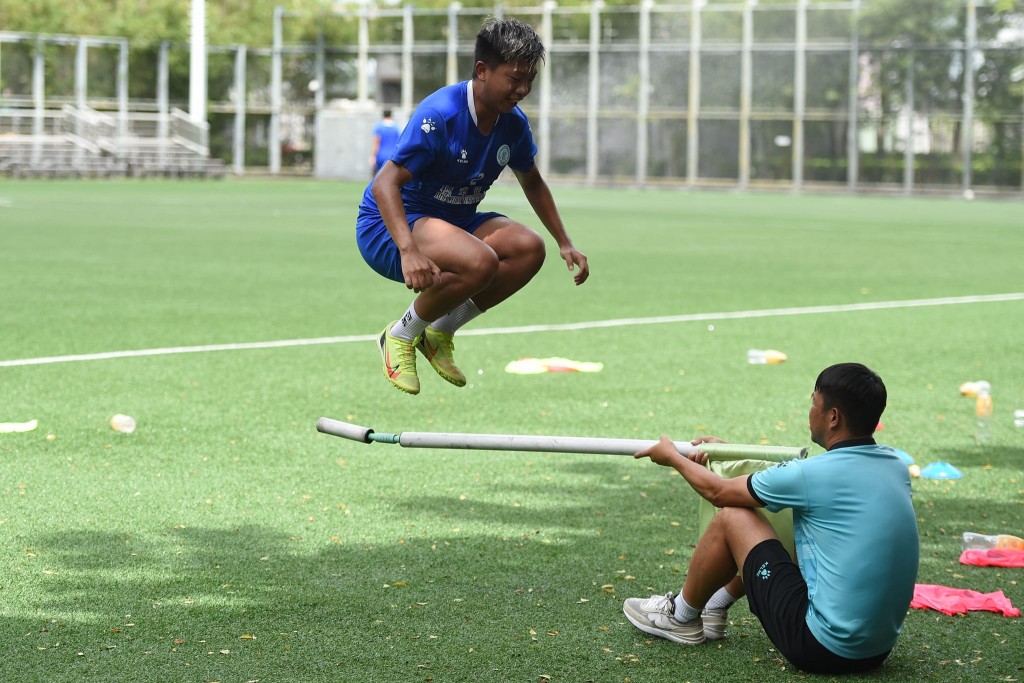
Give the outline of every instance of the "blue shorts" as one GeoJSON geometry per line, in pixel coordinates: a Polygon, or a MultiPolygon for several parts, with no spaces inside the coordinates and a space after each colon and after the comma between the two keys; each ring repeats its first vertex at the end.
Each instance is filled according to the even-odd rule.
{"type": "MultiPolygon", "coordinates": [[[[356,225],[356,239],[361,255],[369,266],[380,275],[397,282],[404,283],[400,254],[379,213],[364,212],[360,210],[356,225]]],[[[484,223],[493,218],[506,216],[496,212],[478,212],[463,219],[453,220],[447,218],[443,219],[472,235],[484,223]]],[[[408,213],[407,220],[413,230],[417,221],[429,215],[420,213],[408,213]]]]}

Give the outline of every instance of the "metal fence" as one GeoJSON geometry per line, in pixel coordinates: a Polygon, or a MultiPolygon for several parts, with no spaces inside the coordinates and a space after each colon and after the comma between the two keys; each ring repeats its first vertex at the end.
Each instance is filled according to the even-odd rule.
{"type": "MultiPolygon", "coordinates": [[[[1024,192],[1024,37],[1021,32],[979,42],[977,25],[994,10],[966,0],[961,10],[962,37],[939,45],[872,45],[857,36],[857,18],[871,0],[757,5],[757,1],[660,5],[649,0],[632,7],[605,7],[599,0],[586,7],[559,7],[553,2],[515,10],[515,16],[536,26],[550,53],[524,109],[531,119],[539,148],[538,164],[549,178],[588,184],[662,185],[904,192],[982,191],[1018,195],[1024,192]],[[1012,85],[998,90],[992,86],[1000,78],[1012,85]]],[[[271,174],[312,170],[317,114],[340,98],[409,114],[417,102],[439,86],[470,77],[474,38],[484,18],[500,9],[464,8],[455,3],[443,10],[362,7],[323,13],[324,35],[346,35],[345,44],[322,39],[308,45],[288,40],[294,15],[279,7],[274,13],[272,46],[211,46],[208,51],[210,147],[240,173],[263,169],[271,174]]],[[[172,82],[167,65],[189,47],[164,43],[157,51],[132,51],[131,105],[165,111],[172,105],[187,106],[187,84],[172,82]]],[[[39,76],[29,79],[32,88],[10,91],[12,57],[4,34],[0,34],[0,106],[40,106],[39,76]]],[[[123,105],[124,84],[111,75],[105,99],[92,97],[93,69],[86,84],[76,75],[74,92],[63,96],[99,108],[123,105]]],[[[95,42],[74,51],[76,63],[88,55],[95,42]]],[[[61,93],[47,93],[45,101],[60,101],[61,93]]]]}

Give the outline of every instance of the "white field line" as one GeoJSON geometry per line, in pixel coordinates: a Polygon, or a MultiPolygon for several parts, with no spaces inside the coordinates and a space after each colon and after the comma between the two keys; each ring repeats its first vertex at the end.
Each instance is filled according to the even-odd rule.
{"type": "MultiPolygon", "coordinates": [[[[851,312],[1018,301],[1024,300],[1024,293],[999,294],[893,301],[725,312],[691,314],[542,325],[462,330],[459,336],[478,336],[578,330],[690,322],[697,322],[851,312]]],[[[9,367],[178,354],[277,348],[373,341],[378,335],[351,335],[333,337],[159,348],[33,358],[0,361],[0,367],[9,367]]]]}

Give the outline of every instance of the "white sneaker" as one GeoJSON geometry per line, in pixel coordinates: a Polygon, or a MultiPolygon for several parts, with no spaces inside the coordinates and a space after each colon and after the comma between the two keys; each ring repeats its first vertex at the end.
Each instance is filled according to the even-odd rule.
{"type": "Polygon", "coordinates": [[[728,625],[728,609],[704,609],[701,614],[703,625],[704,635],[706,640],[720,640],[727,637],[726,629],[728,625]]]}
{"type": "Polygon", "coordinates": [[[674,594],[669,593],[663,596],[654,595],[647,599],[631,598],[625,601],[623,609],[625,615],[632,624],[644,632],[679,643],[689,645],[699,645],[705,641],[705,632],[701,617],[685,623],[677,621],[674,615],[674,594]]]}

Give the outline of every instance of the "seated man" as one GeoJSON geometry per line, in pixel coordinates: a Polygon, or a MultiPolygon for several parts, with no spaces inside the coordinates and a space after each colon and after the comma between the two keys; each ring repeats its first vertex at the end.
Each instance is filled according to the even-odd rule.
{"type": "MultiPolygon", "coordinates": [[[[695,548],[681,593],[625,600],[624,615],[642,631],[680,643],[694,645],[724,637],[729,606],[746,593],[751,612],[757,616],[773,645],[796,667],[807,672],[831,674],[866,671],[880,666],[893,648],[913,595],[919,559],[919,542],[908,468],[891,447],[877,445],[871,436],[886,405],[886,388],[877,374],[861,364],[845,363],[826,368],[817,378],[809,414],[810,438],[828,451],[811,459],[790,461],[750,475],[725,480],[704,467],[708,455],[681,456],[668,438],[635,455],[676,469],[699,494],[720,509],[695,548]],[[792,508],[797,564],[792,559],[758,508],[774,511],[792,508]]],[[[692,445],[721,440],[701,436],[692,445]]]]}

